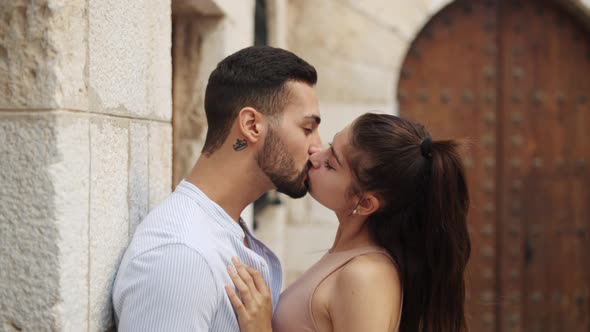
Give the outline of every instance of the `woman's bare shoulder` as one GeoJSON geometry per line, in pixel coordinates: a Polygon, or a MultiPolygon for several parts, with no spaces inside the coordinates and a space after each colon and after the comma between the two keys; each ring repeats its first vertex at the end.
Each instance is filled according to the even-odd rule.
{"type": "Polygon", "coordinates": [[[401,287],[396,266],[389,257],[379,253],[372,253],[356,257],[340,269],[335,277],[335,290],[331,296],[329,310],[334,330],[343,331],[376,330],[391,330],[396,326],[401,303],[401,287]]]}
{"type": "Polygon", "coordinates": [[[396,265],[389,257],[381,253],[375,252],[355,257],[341,269],[338,279],[340,286],[373,286],[383,292],[383,287],[391,286],[390,290],[393,291],[400,288],[400,280],[396,265]]]}

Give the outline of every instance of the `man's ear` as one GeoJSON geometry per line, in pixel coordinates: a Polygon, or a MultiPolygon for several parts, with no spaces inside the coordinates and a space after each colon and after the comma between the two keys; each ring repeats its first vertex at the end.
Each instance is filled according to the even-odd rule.
{"type": "Polygon", "coordinates": [[[358,214],[361,215],[369,215],[377,211],[380,207],[380,202],[379,198],[375,195],[371,193],[365,193],[361,198],[356,209],[358,214]]]}
{"type": "Polygon", "coordinates": [[[264,120],[263,115],[253,108],[251,107],[245,107],[240,110],[238,117],[238,128],[240,132],[247,141],[252,143],[256,143],[262,139],[264,132],[264,120]]]}

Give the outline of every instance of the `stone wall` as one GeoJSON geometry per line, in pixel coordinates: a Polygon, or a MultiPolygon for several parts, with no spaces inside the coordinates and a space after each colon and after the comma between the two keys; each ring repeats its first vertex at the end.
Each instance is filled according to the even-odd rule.
{"type": "Polygon", "coordinates": [[[151,208],[171,191],[171,120],[170,1],[68,1],[48,0],[34,1],[2,1],[0,11],[0,231],[0,331],[105,331],[113,326],[110,299],[110,287],[120,258],[136,225],[151,208]]]}

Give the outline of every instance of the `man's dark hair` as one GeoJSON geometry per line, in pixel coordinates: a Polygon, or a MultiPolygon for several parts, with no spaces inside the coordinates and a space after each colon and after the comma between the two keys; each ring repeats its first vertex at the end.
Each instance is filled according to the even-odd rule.
{"type": "Polygon", "coordinates": [[[221,61],[210,75],[205,95],[205,110],[208,126],[207,134],[202,153],[209,154],[215,152],[225,141],[233,124],[240,110],[245,107],[251,107],[268,116],[273,117],[280,115],[289,98],[288,91],[286,87],[287,82],[302,82],[314,86],[317,81],[317,74],[315,68],[291,52],[282,49],[265,46],[256,46],[243,49],[227,57],[221,61]]]}

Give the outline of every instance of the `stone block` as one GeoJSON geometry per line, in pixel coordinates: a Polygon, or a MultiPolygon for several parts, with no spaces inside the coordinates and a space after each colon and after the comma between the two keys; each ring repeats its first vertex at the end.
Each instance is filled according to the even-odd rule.
{"type": "Polygon", "coordinates": [[[350,0],[346,0],[347,5],[366,16],[377,24],[396,32],[407,41],[411,41],[426,22],[430,16],[429,6],[432,6],[431,1],[424,0],[404,1],[378,0],[358,1],[350,0]]]}
{"type": "Polygon", "coordinates": [[[0,73],[0,109],[71,109],[84,110],[88,109],[87,98],[87,91],[85,79],[87,22],[85,1],[39,0],[41,1],[15,0],[13,1],[2,1],[0,8],[0,73]]]}
{"type": "Polygon", "coordinates": [[[68,331],[86,329],[87,310],[88,228],[88,188],[89,182],[88,123],[85,117],[73,116],[70,112],[26,113],[18,111],[0,113],[0,198],[0,267],[0,316],[1,328],[7,330],[42,331],[68,331]]]}
{"type": "Polygon", "coordinates": [[[101,116],[93,118],[90,125],[91,167],[90,208],[90,261],[89,276],[90,280],[89,299],[89,331],[104,331],[113,327],[112,308],[110,298],[112,282],[123,252],[128,242],[129,222],[128,193],[129,132],[127,120],[105,118],[101,116]]]}
{"type": "Polygon", "coordinates": [[[56,241],[60,252],[60,287],[59,291],[61,300],[57,306],[57,314],[61,323],[61,331],[75,331],[86,330],[88,325],[88,297],[89,241],[88,237],[89,229],[89,200],[90,176],[89,121],[88,116],[70,112],[60,112],[56,118],[58,131],[56,144],[60,157],[60,161],[47,166],[54,185],[54,200],[56,208],[56,220],[59,231],[59,237],[56,241]]]}
{"type": "Polygon", "coordinates": [[[108,1],[89,1],[89,27],[88,46],[89,54],[88,58],[90,111],[92,112],[122,115],[141,116],[147,109],[146,95],[147,67],[148,59],[146,55],[148,48],[145,31],[148,25],[145,14],[146,10],[144,2],[107,0],[108,1]]]}
{"type": "Polygon", "coordinates": [[[171,120],[171,89],[170,38],[171,30],[169,1],[153,2],[105,0],[105,1],[89,1],[89,34],[88,38],[89,62],[89,100],[91,112],[112,114],[143,118],[154,118],[160,120],[171,120]]]}
{"type": "Polygon", "coordinates": [[[145,96],[147,104],[147,113],[149,118],[167,121],[170,121],[172,117],[172,78],[171,37],[172,33],[171,12],[171,5],[170,0],[165,0],[161,1],[149,1],[145,12],[147,16],[147,20],[148,24],[146,33],[148,42],[147,59],[147,80],[145,83],[147,87],[147,95],[145,96]]]}
{"type": "Polygon", "coordinates": [[[349,59],[336,55],[338,51],[330,53],[325,49],[315,46],[311,46],[300,52],[295,52],[315,67],[318,73],[318,83],[316,89],[319,99],[325,102],[337,103],[362,104],[386,104],[393,103],[396,71],[393,67],[386,67],[372,63],[349,59]]]}
{"type": "Polygon", "coordinates": [[[136,227],[148,213],[149,199],[149,174],[148,165],[149,155],[148,132],[148,123],[141,121],[131,121],[129,125],[129,190],[128,194],[129,198],[129,236],[132,236],[136,227]]]}
{"type": "Polygon", "coordinates": [[[364,8],[364,2],[340,1],[335,0],[316,2],[290,0],[288,7],[288,23],[290,32],[287,42],[288,48],[315,66],[318,72],[318,93],[320,100],[345,103],[392,103],[396,69],[403,60],[408,41],[401,32],[378,20],[364,8]]]}
{"type": "Polygon", "coordinates": [[[174,152],[174,187],[184,178],[188,175],[200,155],[205,140],[183,139],[178,139],[175,141],[174,152]]]}
{"type": "Polygon", "coordinates": [[[288,24],[290,33],[287,42],[289,48],[306,59],[306,52],[311,49],[319,49],[329,57],[336,57],[345,59],[351,62],[358,62],[372,64],[384,67],[393,67],[403,51],[404,39],[388,26],[381,23],[361,9],[357,8],[362,2],[348,2],[332,0],[319,2],[305,1],[296,1],[290,0],[288,10],[288,24]]]}
{"type": "Polygon", "coordinates": [[[322,112],[322,121],[319,129],[321,138],[324,146],[333,141],[334,135],[343,129],[361,115],[368,112],[393,114],[394,109],[394,105],[390,103],[383,104],[371,103],[363,103],[349,104],[334,102],[326,102],[320,101],[320,108],[322,112]]]}
{"type": "Polygon", "coordinates": [[[160,203],[171,193],[172,187],[172,129],[170,123],[153,122],[149,122],[149,162],[148,166],[149,176],[149,210],[153,209],[156,205],[160,203]]]}

